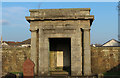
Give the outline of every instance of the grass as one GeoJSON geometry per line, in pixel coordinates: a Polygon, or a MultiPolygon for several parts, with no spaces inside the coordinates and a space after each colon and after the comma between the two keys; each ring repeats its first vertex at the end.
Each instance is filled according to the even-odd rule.
{"type": "MultiPolygon", "coordinates": [[[[16,75],[17,74],[18,74],[23,77],[23,72],[9,72],[16,75]]],[[[19,78],[18,76],[17,78],[19,78]]]]}
{"type": "Polygon", "coordinates": [[[103,73],[105,77],[106,76],[120,76],[120,71],[115,72],[117,71],[113,72],[107,72],[103,73]]]}

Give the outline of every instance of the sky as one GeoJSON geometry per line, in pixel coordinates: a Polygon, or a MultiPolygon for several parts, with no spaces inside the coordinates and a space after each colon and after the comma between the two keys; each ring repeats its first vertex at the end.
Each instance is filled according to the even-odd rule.
{"type": "MultiPolygon", "coordinates": [[[[120,0],[34,0],[34,2],[118,2],[120,0]]],[[[33,0],[0,0],[3,2],[33,2],[33,0]]]]}
{"type": "Polygon", "coordinates": [[[102,44],[111,39],[115,39],[118,40],[118,7],[117,9],[118,3],[116,2],[3,2],[2,5],[2,34],[3,40],[8,41],[21,41],[25,40],[29,38],[31,38],[31,32],[29,31],[30,27],[28,22],[26,21],[25,16],[30,16],[29,9],[49,9],[66,8],[91,8],[90,14],[93,15],[94,15],[95,19],[92,24],[91,29],[91,44],[102,44]]]}

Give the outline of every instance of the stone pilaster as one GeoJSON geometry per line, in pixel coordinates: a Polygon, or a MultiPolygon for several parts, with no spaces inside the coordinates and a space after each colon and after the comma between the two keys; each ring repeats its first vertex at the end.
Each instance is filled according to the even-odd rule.
{"type": "Polygon", "coordinates": [[[82,34],[81,36],[81,31],[78,27],[76,30],[76,34],[73,34],[75,35],[71,37],[71,75],[74,76],[82,76],[82,47],[81,42],[82,44],[81,40],[82,34]]]}
{"type": "Polygon", "coordinates": [[[39,66],[38,71],[39,69],[38,74],[39,72],[38,76],[48,76],[49,74],[49,70],[48,72],[49,68],[49,45],[48,38],[44,36],[46,35],[43,33],[43,29],[41,28],[39,28],[39,66]]]}
{"type": "Polygon", "coordinates": [[[31,32],[31,55],[30,59],[34,62],[35,65],[34,70],[34,74],[37,75],[37,30],[30,30],[31,32]]]}
{"type": "Polygon", "coordinates": [[[91,56],[90,43],[90,29],[86,28],[84,28],[83,31],[83,45],[84,45],[83,49],[84,53],[83,51],[84,56],[83,60],[84,58],[84,64],[82,65],[84,65],[83,69],[84,73],[85,76],[90,75],[91,75],[91,56]]]}

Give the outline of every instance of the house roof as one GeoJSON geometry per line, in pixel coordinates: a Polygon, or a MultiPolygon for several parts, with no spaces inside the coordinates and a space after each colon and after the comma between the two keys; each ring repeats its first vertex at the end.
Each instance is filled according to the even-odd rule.
{"type": "Polygon", "coordinates": [[[18,45],[22,42],[18,42],[10,41],[3,41],[3,43],[5,43],[9,45],[14,46],[18,45]]]}
{"type": "Polygon", "coordinates": [[[31,38],[28,39],[21,42],[23,44],[31,44],[31,38]]]}
{"type": "Polygon", "coordinates": [[[28,40],[25,40],[21,42],[9,41],[2,41],[2,43],[5,43],[11,46],[18,46],[24,44],[31,44],[31,39],[26,39],[28,40]]]}
{"type": "Polygon", "coordinates": [[[108,43],[113,40],[119,43],[120,43],[120,42],[114,39],[112,39],[108,41],[103,44],[102,46],[108,43]]]}

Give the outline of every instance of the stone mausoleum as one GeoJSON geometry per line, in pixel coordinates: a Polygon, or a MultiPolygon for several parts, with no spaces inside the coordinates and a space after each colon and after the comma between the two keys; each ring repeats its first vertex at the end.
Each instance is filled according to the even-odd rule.
{"type": "Polygon", "coordinates": [[[91,61],[90,34],[90,28],[92,23],[94,19],[94,15],[90,15],[90,8],[72,8],[68,9],[33,9],[29,10],[30,12],[30,16],[25,17],[30,24],[31,38],[31,59],[34,63],[35,65],[34,72],[36,76],[45,76],[58,75],[56,74],[62,75],[64,74],[72,76],[87,76],[91,75],[91,61]]]}

